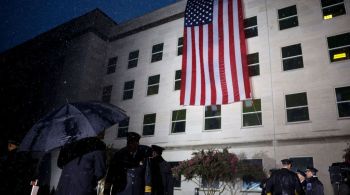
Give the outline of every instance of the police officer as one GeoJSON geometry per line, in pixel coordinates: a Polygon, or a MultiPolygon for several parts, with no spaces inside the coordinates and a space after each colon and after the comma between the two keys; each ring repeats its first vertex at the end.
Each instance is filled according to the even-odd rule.
{"type": "Polygon", "coordinates": [[[173,178],[171,170],[171,167],[169,163],[163,159],[162,154],[164,148],[161,147],[156,145],[152,145],[151,148],[152,146],[153,153],[151,161],[152,189],[152,195],[173,195],[173,178]]]}
{"type": "Polygon", "coordinates": [[[320,181],[316,175],[316,174],[318,171],[316,168],[312,167],[307,167],[307,169],[305,171],[307,179],[306,182],[306,195],[324,195],[324,190],[322,182],[320,181]]]}
{"type": "Polygon", "coordinates": [[[303,194],[303,190],[302,189],[298,178],[296,174],[290,170],[292,166],[291,162],[292,161],[288,159],[284,159],[280,162],[282,162],[282,168],[279,170],[274,172],[269,179],[266,184],[266,191],[268,195],[288,195],[303,194]]]}
{"type": "Polygon", "coordinates": [[[127,146],[123,148],[116,152],[111,161],[109,169],[106,176],[104,194],[110,194],[110,190],[112,187],[112,195],[140,195],[144,193],[144,181],[145,177],[144,173],[145,171],[144,162],[146,158],[150,157],[151,153],[151,149],[146,146],[139,145],[140,135],[134,132],[129,132],[127,135],[127,146]]]}

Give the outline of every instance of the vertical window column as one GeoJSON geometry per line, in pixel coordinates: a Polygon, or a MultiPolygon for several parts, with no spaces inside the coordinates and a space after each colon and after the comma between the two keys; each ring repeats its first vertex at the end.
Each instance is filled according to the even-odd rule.
{"type": "Polygon", "coordinates": [[[326,20],[331,19],[338,16],[347,14],[346,13],[346,8],[345,10],[344,0],[321,0],[322,11],[323,15],[323,19],[326,20]]]}
{"type": "Polygon", "coordinates": [[[134,85],[135,81],[133,80],[131,81],[125,82],[124,85],[123,96],[123,100],[132,99],[133,95],[134,85]]]}
{"type": "Polygon", "coordinates": [[[309,119],[308,104],[307,99],[307,95],[304,91],[303,93],[294,94],[290,94],[285,96],[286,100],[286,106],[287,118],[287,122],[293,122],[304,121],[308,121],[309,119]]]}
{"type": "Polygon", "coordinates": [[[181,86],[181,70],[177,70],[175,73],[175,79],[174,90],[180,90],[181,86]]]}
{"type": "Polygon", "coordinates": [[[128,62],[128,69],[134,68],[137,67],[139,55],[139,50],[137,50],[129,53],[128,62]]]}
{"type": "Polygon", "coordinates": [[[178,57],[180,55],[182,55],[183,51],[183,37],[179,37],[181,38],[178,38],[177,53],[178,57]]]}
{"type": "Polygon", "coordinates": [[[148,114],[144,115],[143,126],[143,133],[141,134],[146,135],[154,135],[156,119],[156,113],[152,113],[154,114],[148,114]]]}
{"type": "Polygon", "coordinates": [[[112,57],[114,58],[110,58],[108,62],[107,69],[107,74],[110,74],[115,72],[117,63],[118,57],[112,57]]]}
{"type": "Polygon", "coordinates": [[[253,100],[246,100],[242,102],[243,107],[242,111],[243,119],[243,127],[253,126],[262,125],[262,117],[261,104],[261,100],[259,99],[255,99],[253,100]]]}
{"type": "Polygon", "coordinates": [[[158,94],[159,90],[160,75],[153,75],[155,76],[150,76],[148,80],[148,83],[147,96],[151,95],[158,94]]]}
{"type": "Polygon", "coordinates": [[[249,76],[256,76],[260,75],[259,60],[259,53],[251,53],[253,54],[248,54],[247,56],[248,68],[249,72],[249,76]]]}
{"type": "Polygon", "coordinates": [[[162,59],[163,49],[163,45],[165,44],[161,43],[159,44],[153,45],[152,50],[152,55],[151,62],[155,62],[163,60],[162,59]]]}
{"type": "Polygon", "coordinates": [[[282,30],[298,26],[298,20],[296,4],[292,6],[286,7],[278,10],[278,18],[279,26],[280,30],[282,30]]]}
{"type": "Polygon", "coordinates": [[[172,118],[171,133],[176,133],[185,132],[186,122],[186,109],[181,109],[183,110],[176,110],[172,112],[172,118]]]}
{"type": "Polygon", "coordinates": [[[205,107],[205,126],[204,130],[210,130],[221,129],[221,105],[211,105],[205,107]]]}
{"type": "Polygon", "coordinates": [[[328,47],[330,60],[331,62],[335,62],[339,61],[346,60],[350,59],[350,33],[343,33],[345,34],[340,34],[335,36],[327,37],[328,47]]]}
{"type": "Polygon", "coordinates": [[[108,86],[103,87],[102,94],[102,101],[104,102],[108,102],[106,103],[110,102],[112,90],[113,86],[112,85],[108,85],[108,86]]]}
{"type": "Polygon", "coordinates": [[[285,46],[287,47],[282,47],[282,55],[283,71],[291,70],[294,69],[303,68],[303,60],[302,53],[301,44],[294,44],[296,45],[285,46]]]}
{"type": "Polygon", "coordinates": [[[346,86],[348,87],[343,87],[337,88],[335,89],[336,93],[336,100],[338,111],[338,116],[339,118],[350,117],[350,86],[346,86]]]}
{"type": "Polygon", "coordinates": [[[120,138],[127,137],[128,130],[129,124],[129,116],[126,120],[125,118],[124,120],[119,122],[118,127],[117,137],[120,138]]]}
{"type": "Polygon", "coordinates": [[[249,17],[251,18],[244,19],[244,28],[245,38],[247,39],[253,37],[258,36],[258,30],[257,21],[257,17],[255,16],[253,17],[249,17]]]}

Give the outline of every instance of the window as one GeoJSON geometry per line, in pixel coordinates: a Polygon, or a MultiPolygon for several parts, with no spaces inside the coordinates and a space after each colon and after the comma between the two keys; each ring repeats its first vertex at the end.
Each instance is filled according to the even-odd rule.
{"type": "Polygon", "coordinates": [[[350,86],[348,86],[346,87],[337,88],[335,89],[336,93],[336,99],[338,110],[338,115],[340,118],[345,117],[350,117],[350,86]]]}
{"type": "Polygon", "coordinates": [[[294,69],[303,68],[303,62],[302,53],[301,44],[294,44],[296,45],[285,46],[287,47],[282,47],[282,54],[283,70],[285,71],[294,69]]]}
{"type": "MultiPolygon", "coordinates": [[[[179,178],[173,177],[173,186],[176,188],[181,188],[181,178],[179,178]]],[[[179,162],[169,162],[169,163],[171,167],[172,168],[173,168],[179,165],[179,162]]]]}
{"type": "Polygon", "coordinates": [[[253,37],[258,36],[257,18],[256,16],[255,16],[253,17],[249,17],[251,18],[244,19],[244,30],[246,40],[248,38],[249,38],[253,37]]]}
{"type": "Polygon", "coordinates": [[[278,10],[278,16],[279,26],[280,30],[282,30],[290,28],[297,26],[298,26],[298,21],[297,10],[296,5],[292,5],[294,6],[291,6],[284,8],[278,10]]]}
{"type": "Polygon", "coordinates": [[[263,172],[263,168],[262,159],[244,159],[240,161],[241,165],[241,166],[248,170],[250,174],[243,175],[242,179],[243,179],[242,191],[259,191],[263,190],[259,186],[261,182],[260,178],[262,177],[260,175],[258,176],[255,174],[262,174],[263,172]]]}
{"type": "Polygon", "coordinates": [[[139,54],[139,50],[134,51],[129,53],[128,62],[128,69],[134,68],[137,67],[139,54]]]}
{"type": "Polygon", "coordinates": [[[207,180],[202,178],[201,181],[201,187],[204,188],[214,188],[218,189],[220,186],[220,181],[218,180],[212,181],[212,183],[208,183],[208,182],[207,180]]]}
{"type": "Polygon", "coordinates": [[[260,75],[259,60],[259,53],[251,53],[253,54],[248,54],[247,56],[248,68],[249,72],[249,76],[255,76],[260,75]]]}
{"type": "Polygon", "coordinates": [[[107,69],[107,74],[110,74],[115,72],[117,62],[118,58],[119,57],[112,57],[114,58],[110,58],[108,62],[107,69]]]}
{"type": "Polygon", "coordinates": [[[120,138],[127,137],[128,130],[129,124],[129,118],[125,119],[124,120],[119,122],[118,129],[117,137],[120,138]]]}
{"type": "Polygon", "coordinates": [[[131,81],[125,82],[124,85],[123,96],[123,100],[132,99],[133,96],[134,84],[135,81],[133,80],[131,81]]]}
{"type": "Polygon", "coordinates": [[[144,115],[143,128],[143,135],[154,135],[155,127],[156,118],[156,114],[154,113],[152,114],[148,114],[144,115]]]}
{"type": "Polygon", "coordinates": [[[175,73],[175,81],[174,90],[180,90],[181,86],[181,70],[177,70],[175,73]]]}
{"type": "Polygon", "coordinates": [[[340,61],[350,59],[350,33],[345,33],[343,34],[342,34],[330,37],[327,38],[330,60],[332,62],[340,61]]]}
{"type": "Polygon", "coordinates": [[[337,16],[344,15],[346,14],[345,6],[344,4],[344,0],[321,0],[322,9],[323,15],[323,19],[326,20],[330,19],[337,16]]]}
{"type": "Polygon", "coordinates": [[[286,105],[287,117],[287,121],[290,122],[305,121],[309,120],[308,104],[307,100],[307,96],[305,92],[302,93],[286,95],[286,105]]]}
{"type": "Polygon", "coordinates": [[[102,94],[102,101],[105,102],[110,102],[112,90],[112,87],[114,86],[110,85],[108,86],[103,87],[102,94]]]}
{"type": "Polygon", "coordinates": [[[262,125],[262,119],[261,104],[261,100],[259,99],[255,99],[253,100],[246,100],[242,102],[243,108],[242,113],[243,117],[243,127],[252,126],[262,125]]]}
{"type": "Polygon", "coordinates": [[[313,158],[311,157],[296,157],[292,158],[288,158],[292,161],[292,169],[294,172],[298,170],[298,169],[302,171],[307,170],[305,169],[309,166],[313,167],[313,158]]]}
{"type": "Polygon", "coordinates": [[[210,105],[205,107],[205,130],[221,129],[221,106],[219,105],[210,105]]]}
{"type": "Polygon", "coordinates": [[[183,110],[176,110],[172,112],[172,118],[171,133],[176,133],[185,132],[186,122],[186,109],[181,109],[183,110]]]}
{"type": "Polygon", "coordinates": [[[154,76],[150,76],[148,80],[148,86],[147,93],[148,97],[150,95],[158,94],[159,89],[159,85],[160,75],[156,75],[154,76]]]}
{"type": "Polygon", "coordinates": [[[162,60],[163,48],[163,43],[159,43],[161,44],[153,45],[152,50],[152,57],[151,62],[155,62],[160,61],[162,60]]]}
{"type": "Polygon", "coordinates": [[[183,51],[183,37],[182,37],[178,38],[177,55],[179,55],[177,56],[182,55],[183,51]]]}

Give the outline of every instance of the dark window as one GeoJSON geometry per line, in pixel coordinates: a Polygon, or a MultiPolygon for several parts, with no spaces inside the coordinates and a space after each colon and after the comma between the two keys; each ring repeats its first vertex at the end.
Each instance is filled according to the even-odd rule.
{"type": "Polygon", "coordinates": [[[118,57],[112,57],[114,58],[110,58],[108,62],[107,69],[107,74],[109,74],[114,73],[116,69],[116,65],[117,63],[118,57]]]}
{"type": "Polygon", "coordinates": [[[243,167],[250,171],[248,172],[251,174],[246,174],[242,176],[243,183],[242,187],[242,191],[261,191],[261,189],[259,186],[259,185],[261,181],[256,176],[254,173],[261,173],[263,172],[263,168],[262,159],[244,159],[239,163],[241,163],[241,167],[243,167]]]}
{"type": "Polygon", "coordinates": [[[346,33],[342,34],[330,37],[327,38],[329,51],[330,61],[333,62],[345,60],[350,59],[350,33],[346,33]]]}
{"type": "Polygon", "coordinates": [[[137,67],[139,54],[139,50],[134,51],[129,53],[128,62],[128,69],[130,69],[136,67],[137,67]]]}
{"type": "Polygon", "coordinates": [[[177,53],[178,57],[180,55],[182,55],[183,51],[183,37],[181,37],[178,39],[177,53]]]}
{"type": "Polygon", "coordinates": [[[291,6],[284,8],[278,10],[278,18],[280,30],[282,30],[290,28],[297,26],[298,26],[298,21],[297,10],[296,5],[292,5],[294,6],[291,6]]]}
{"type": "Polygon", "coordinates": [[[152,57],[151,62],[155,62],[160,61],[162,60],[163,48],[163,43],[159,43],[161,44],[153,45],[152,50],[152,57]]]}
{"type": "Polygon", "coordinates": [[[205,130],[221,129],[221,106],[219,105],[210,105],[205,107],[205,130]]]}
{"type": "Polygon", "coordinates": [[[181,109],[183,110],[176,110],[172,112],[172,120],[171,133],[174,133],[185,132],[186,122],[186,109],[181,109]]]}
{"type": "Polygon", "coordinates": [[[132,99],[133,96],[134,84],[135,81],[133,80],[131,81],[125,82],[124,85],[123,96],[123,100],[132,99]]]}
{"type": "MultiPolygon", "coordinates": [[[[174,177],[173,180],[173,186],[176,188],[181,188],[181,178],[178,178],[174,177]]],[[[169,162],[169,163],[171,167],[172,168],[173,168],[179,165],[179,162],[169,162]]]]}
{"type": "Polygon", "coordinates": [[[309,120],[308,104],[307,99],[307,95],[304,91],[303,93],[293,94],[286,95],[286,102],[287,120],[288,122],[307,121],[309,120]]]}
{"type": "Polygon", "coordinates": [[[148,114],[144,115],[143,128],[143,135],[154,135],[155,127],[156,118],[156,114],[155,113],[153,114],[148,114]]]}
{"type": "Polygon", "coordinates": [[[128,118],[124,120],[119,122],[118,127],[118,132],[117,136],[118,138],[127,137],[128,130],[129,124],[129,118],[128,118]]]}
{"type": "Polygon", "coordinates": [[[159,89],[159,85],[160,75],[156,75],[154,76],[150,76],[148,80],[148,84],[147,95],[151,95],[158,94],[159,89]]]}
{"type": "Polygon", "coordinates": [[[257,21],[257,17],[255,16],[253,17],[249,17],[251,18],[244,19],[244,30],[246,40],[248,38],[249,38],[253,37],[258,36],[258,30],[257,21]]]}
{"type": "Polygon", "coordinates": [[[261,100],[259,99],[255,99],[253,100],[246,100],[242,102],[243,106],[242,112],[243,118],[243,125],[244,127],[249,126],[253,126],[262,125],[262,117],[261,104],[261,100]]]}
{"type": "Polygon", "coordinates": [[[111,85],[103,87],[102,94],[102,101],[105,102],[110,102],[112,90],[113,86],[111,85]]]}
{"type": "Polygon", "coordinates": [[[292,160],[292,169],[294,172],[298,170],[298,169],[304,171],[309,166],[313,167],[313,158],[311,157],[293,157],[295,158],[290,158],[288,159],[292,160]]]}
{"type": "Polygon", "coordinates": [[[344,0],[321,0],[322,9],[323,15],[323,19],[326,20],[342,15],[345,15],[346,13],[344,2],[344,0]]]}
{"type": "Polygon", "coordinates": [[[297,44],[288,46],[282,48],[282,52],[283,70],[285,71],[294,69],[303,68],[303,62],[302,53],[301,44],[297,44]]]}
{"type": "Polygon", "coordinates": [[[251,53],[253,54],[248,54],[247,56],[248,68],[249,72],[249,76],[255,76],[260,75],[259,60],[259,53],[251,53]]]}
{"type": "Polygon", "coordinates": [[[335,89],[336,93],[336,98],[338,110],[338,116],[341,117],[350,117],[350,86],[345,87],[337,88],[335,89]]]}
{"type": "Polygon", "coordinates": [[[180,90],[181,86],[181,70],[177,70],[175,73],[175,81],[174,90],[180,90]]]}

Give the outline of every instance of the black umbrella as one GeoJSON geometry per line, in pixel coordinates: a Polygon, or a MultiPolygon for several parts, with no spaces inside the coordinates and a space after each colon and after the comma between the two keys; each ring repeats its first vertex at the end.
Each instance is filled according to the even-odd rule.
{"type": "Polygon", "coordinates": [[[94,102],[90,102],[68,103],[49,113],[35,124],[28,133],[27,133],[20,146],[20,151],[49,151],[63,145],[83,138],[96,136],[107,128],[127,118],[125,111],[111,104],[93,101],[94,102]]]}

